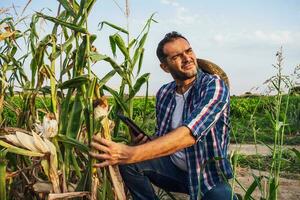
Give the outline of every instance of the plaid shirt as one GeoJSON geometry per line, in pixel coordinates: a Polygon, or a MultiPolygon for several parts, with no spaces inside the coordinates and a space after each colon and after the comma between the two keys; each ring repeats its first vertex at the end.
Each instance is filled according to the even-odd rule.
{"type": "MultiPolygon", "coordinates": [[[[183,125],[189,128],[196,140],[196,144],[185,149],[187,161],[189,180],[189,184],[190,200],[196,200],[200,195],[202,196],[219,182],[224,181],[224,178],[228,179],[232,177],[232,171],[230,163],[227,158],[227,149],[229,142],[229,92],[227,87],[223,81],[217,76],[198,71],[197,77],[186,99],[183,112],[183,125]]],[[[161,87],[156,96],[156,114],[157,120],[156,135],[161,136],[171,131],[172,116],[176,105],[175,95],[176,89],[176,83],[174,81],[161,87]]]]}

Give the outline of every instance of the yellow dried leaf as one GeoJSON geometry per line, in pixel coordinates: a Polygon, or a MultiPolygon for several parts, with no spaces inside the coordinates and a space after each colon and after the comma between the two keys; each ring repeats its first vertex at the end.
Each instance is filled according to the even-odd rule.
{"type": "Polygon", "coordinates": [[[5,40],[5,39],[10,37],[16,32],[14,31],[12,32],[5,32],[0,34],[0,41],[5,40]]]}

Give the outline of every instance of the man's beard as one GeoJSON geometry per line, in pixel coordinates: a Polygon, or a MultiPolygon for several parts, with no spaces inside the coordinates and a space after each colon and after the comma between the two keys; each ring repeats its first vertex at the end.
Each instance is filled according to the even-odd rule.
{"type": "Polygon", "coordinates": [[[178,71],[174,70],[170,70],[169,68],[171,74],[173,78],[177,80],[184,81],[194,77],[197,75],[197,69],[196,67],[193,71],[185,72],[178,71]]]}

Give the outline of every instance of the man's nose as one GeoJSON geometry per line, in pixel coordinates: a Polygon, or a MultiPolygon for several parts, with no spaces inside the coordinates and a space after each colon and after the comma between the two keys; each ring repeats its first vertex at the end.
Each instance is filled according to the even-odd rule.
{"type": "Polygon", "coordinates": [[[187,53],[184,52],[182,55],[182,60],[185,62],[190,61],[191,58],[190,57],[187,53]]]}

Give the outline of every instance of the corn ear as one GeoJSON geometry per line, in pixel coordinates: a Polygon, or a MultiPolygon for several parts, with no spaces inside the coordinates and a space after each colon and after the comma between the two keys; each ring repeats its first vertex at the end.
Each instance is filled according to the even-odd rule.
{"type": "Polygon", "coordinates": [[[32,132],[32,133],[34,144],[39,151],[43,153],[49,153],[50,151],[47,145],[42,138],[33,131],[32,132]]]}
{"type": "MultiPolygon", "coordinates": [[[[111,178],[113,186],[114,186],[115,194],[118,200],[126,200],[126,197],[124,189],[124,184],[121,176],[119,170],[118,166],[109,166],[109,171],[111,178]]],[[[103,134],[105,139],[111,140],[110,127],[110,123],[111,123],[107,116],[101,121],[101,122],[103,129],[103,134]]]]}
{"type": "Polygon", "coordinates": [[[14,153],[17,154],[26,156],[39,157],[43,157],[44,155],[44,154],[37,152],[26,150],[12,145],[5,142],[1,140],[0,141],[0,146],[7,148],[8,152],[14,153]]]}
{"type": "Polygon", "coordinates": [[[24,147],[24,148],[26,147],[22,145],[21,142],[20,142],[15,134],[11,134],[9,135],[5,135],[6,140],[7,140],[11,143],[15,145],[20,147],[24,147]]]}
{"type": "Polygon", "coordinates": [[[16,135],[18,139],[21,143],[24,146],[29,150],[37,152],[39,152],[39,151],[36,147],[33,140],[33,137],[22,132],[16,131],[16,135]]]}

